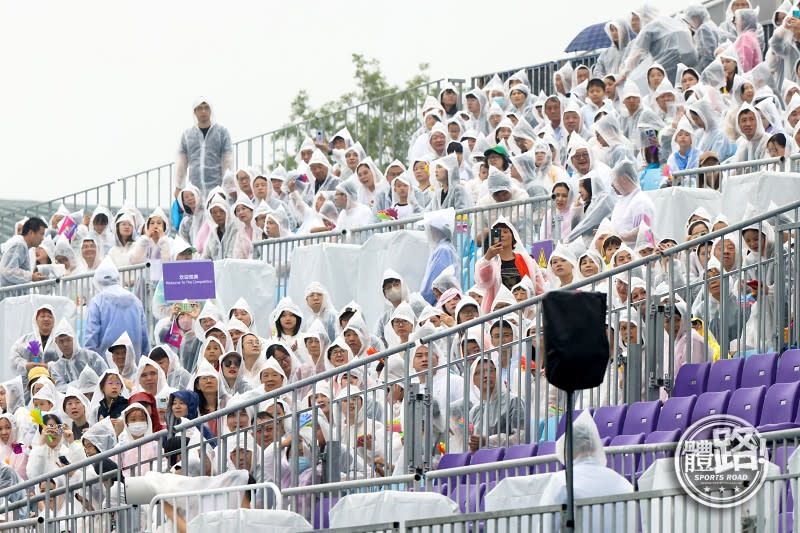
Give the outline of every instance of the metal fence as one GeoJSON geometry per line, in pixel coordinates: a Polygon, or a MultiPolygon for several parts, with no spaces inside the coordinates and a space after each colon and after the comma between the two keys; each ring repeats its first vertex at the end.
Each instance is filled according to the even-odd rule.
{"type": "Polygon", "coordinates": [[[681,186],[695,188],[709,188],[718,189],[723,181],[730,176],[741,175],[763,171],[784,172],[795,172],[800,169],[800,156],[787,158],[781,157],[767,158],[742,162],[723,164],[676,171],[672,171],[672,186],[681,186]]]}
{"type": "MultiPolygon", "coordinates": [[[[456,86],[460,99],[464,81],[457,79],[440,79],[405,89],[396,93],[353,105],[330,114],[316,117],[235,142],[233,146],[235,166],[257,166],[264,168],[279,164],[292,169],[295,165],[294,156],[305,135],[314,138],[317,130],[322,131],[328,138],[341,128],[347,127],[381,167],[396,157],[404,159],[413,133],[420,125],[418,112],[426,96],[438,92],[446,81],[456,86]]],[[[0,214],[0,234],[4,239],[14,235],[14,224],[24,217],[38,216],[48,220],[62,202],[71,211],[83,209],[86,214],[99,205],[115,209],[130,201],[146,215],[157,206],[165,207],[171,205],[175,183],[175,163],[167,163],[57,198],[0,214]]]]}
{"type": "MultiPolygon", "coordinates": [[[[266,481],[281,482],[285,504],[306,514],[322,501],[313,496],[325,491],[301,488],[325,483],[352,482],[356,485],[335,485],[341,490],[402,486],[435,469],[443,454],[554,440],[565,405],[563,396],[543,378],[542,295],[470,320],[458,320],[456,326],[424,336],[417,342],[409,342],[399,333],[400,343],[380,353],[359,356],[348,362],[331,349],[319,354],[330,362],[325,371],[274,390],[260,389],[247,400],[223,402],[220,409],[171,429],[180,440],[182,462],[198,451],[203,458],[214,448],[212,472],[226,471],[231,454],[250,439],[259,446],[250,468],[266,481]],[[203,424],[215,425],[219,436],[199,439],[195,431],[203,424]],[[309,458],[310,469],[300,470],[300,456],[309,458]],[[252,410],[243,422],[239,415],[246,407],[252,410]]],[[[781,350],[796,344],[800,333],[794,319],[800,309],[796,280],[800,277],[800,265],[794,245],[800,237],[800,200],[788,205],[639,259],[617,256],[619,266],[574,283],[562,280],[566,289],[599,290],[609,295],[607,321],[611,349],[606,379],[598,388],[581,391],[575,405],[581,410],[655,399],[672,391],[676,368],[683,364],[715,360],[715,343],[720,359],[781,350]],[[701,336],[694,330],[692,317],[707,320],[701,336]],[[708,258],[717,252],[720,258],[716,271],[708,258]],[[644,280],[645,295],[638,293],[637,279],[644,280]]],[[[9,495],[66,472],[79,472],[73,485],[84,490],[92,481],[86,470],[101,457],[116,460],[128,477],[152,470],[165,471],[168,457],[158,442],[168,434],[164,430],[13,488],[0,490],[7,513],[38,501],[30,493],[12,505],[9,495]],[[123,453],[132,450],[136,453],[124,460],[123,453]]],[[[362,344],[355,352],[370,353],[362,344]]]]}
{"type": "MultiPolygon", "coordinates": [[[[474,269],[477,259],[483,255],[483,244],[487,237],[491,226],[499,216],[504,216],[514,223],[527,250],[535,242],[549,239],[559,242],[561,237],[559,233],[561,225],[551,196],[547,195],[464,209],[456,212],[455,229],[453,237],[453,243],[462,262],[462,287],[470,286],[474,277],[474,269]]],[[[266,261],[275,268],[277,277],[276,302],[287,295],[293,251],[299,247],[320,244],[363,244],[375,234],[404,230],[423,229],[423,215],[398,220],[382,222],[345,231],[336,230],[311,234],[270,239],[254,243],[254,258],[266,261]]]]}
{"type": "Polygon", "coordinates": [[[575,67],[582,65],[592,68],[596,62],[600,54],[590,53],[585,55],[518,68],[510,70],[496,72],[471,77],[471,86],[482,88],[496,73],[503,81],[520,70],[525,70],[528,80],[528,84],[531,89],[532,94],[537,94],[541,91],[549,95],[554,93],[553,80],[553,75],[560,67],[569,62],[575,67]]]}
{"type": "MultiPolygon", "coordinates": [[[[66,297],[76,304],[76,314],[74,327],[80,342],[84,342],[84,328],[87,315],[89,302],[99,291],[93,282],[94,271],[81,274],[10,286],[0,287],[0,300],[11,297],[29,295],[42,295],[66,297]]],[[[119,268],[121,282],[124,287],[138,291],[146,290],[144,281],[148,279],[147,272],[149,268],[149,263],[127,266],[119,268]]],[[[149,302],[150,298],[139,293],[151,331],[154,324],[151,306],[143,303],[149,302]]]]}

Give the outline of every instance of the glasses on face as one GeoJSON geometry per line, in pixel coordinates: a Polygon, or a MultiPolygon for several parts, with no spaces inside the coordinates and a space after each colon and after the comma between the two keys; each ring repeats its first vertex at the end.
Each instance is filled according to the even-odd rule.
{"type": "Polygon", "coordinates": [[[245,346],[251,347],[260,346],[260,342],[255,340],[247,340],[249,341],[244,341],[243,344],[245,346]]]}
{"type": "Polygon", "coordinates": [[[574,159],[578,160],[582,160],[589,159],[589,154],[587,153],[578,152],[573,155],[574,159]]]}
{"type": "Polygon", "coordinates": [[[111,386],[122,386],[122,383],[118,381],[108,381],[107,380],[106,385],[111,386]]]}
{"type": "Polygon", "coordinates": [[[330,352],[331,357],[332,356],[343,356],[347,354],[346,350],[342,349],[335,349],[330,352]]]}
{"type": "Polygon", "coordinates": [[[227,368],[233,366],[237,368],[241,367],[240,366],[240,361],[236,359],[227,359],[223,362],[223,366],[227,368]]]}

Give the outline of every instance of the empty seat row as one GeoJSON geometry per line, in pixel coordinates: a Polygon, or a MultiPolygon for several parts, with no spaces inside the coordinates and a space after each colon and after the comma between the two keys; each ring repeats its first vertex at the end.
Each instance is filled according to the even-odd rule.
{"type": "Polygon", "coordinates": [[[714,363],[698,363],[684,364],[678,371],[672,392],[672,396],[682,396],[699,395],[705,392],[733,391],[739,388],[757,387],[762,385],[768,387],[774,384],[800,381],[800,350],[792,349],[785,352],[780,356],[776,353],[757,354],[746,358],[722,359],[714,363]]]}

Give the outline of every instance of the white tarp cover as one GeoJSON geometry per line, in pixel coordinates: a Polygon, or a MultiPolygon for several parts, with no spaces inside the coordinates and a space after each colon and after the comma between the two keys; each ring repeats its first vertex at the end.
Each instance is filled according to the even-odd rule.
{"type": "Polygon", "coordinates": [[[711,189],[704,189],[684,187],[670,187],[644,193],[649,195],[655,206],[655,215],[652,227],[656,239],[673,238],[679,243],[685,242],[687,233],[684,225],[695,209],[702,206],[713,216],[719,212],[722,206],[722,197],[719,192],[711,189]]]}
{"type": "Polygon", "coordinates": [[[238,509],[226,510],[206,512],[196,517],[188,523],[187,531],[191,533],[219,533],[223,531],[227,533],[248,533],[254,531],[267,531],[277,533],[291,533],[309,531],[314,529],[303,517],[296,513],[284,510],[238,509]]]}
{"type": "MultiPolygon", "coordinates": [[[[485,508],[486,512],[505,510],[522,509],[537,506],[553,474],[553,472],[533,475],[514,477],[508,477],[499,482],[495,488],[488,492],[485,497],[485,508]]],[[[511,520],[488,520],[487,525],[487,533],[507,533],[511,531],[539,531],[539,525],[536,520],[531,529],[529,517],[523,517],[519,521],[511,520]]]]}
{"type": "Polygon", "coordinates": [[[276,271],[272,265],[259,261],[235,259],[223,259],[215,262],[216,301],[221,305],[224,313],[241,297],[245,298],[254,313],[258,334],[264,337],[269,337],[272,327],[269,320],[275,305],[275,293],[277,282],[276,271]]]}
{"type": "MultiPolygon", "coordinates": [[[[728,509],[718,509],[699,504],[689,496],[672,496],[661,499],[652,499],[648,502],[640,501],[642,532],[677,533],[700,531],[729,531],[738,530],[743,517],[753,517],[758,523],[758,531],[777,531],[776,519],[778,515],[777,503],[780,499],[781,486],[786,480],[767,481],[757,494],[744,504],[728,509]],[[762,498],[762,509],[759,513],[759,502],[762,498]]],[[[638,492],[668,489],[682,489],[676,474],[673,458],[663,458],[657,460],[643,473],[638,482],[638,492]]],[[[768,463],[767,476],[780,475],[780,469],[773,463],[768,463]]]]}
{"type": "Polygon", "coordinates": [[[723,213],[732,221],[741,221],[749,204],[753,205],[759,214],[769,210],[770,203],[773,202],[779,207],[800,199],[800,174],[794,173],[779,173],[766,171],[736,176],[730,176],[722,180],[721,186],[723,213]]]}
{"type": "Polygon", "coordinates": [[[772,202],[779,207],[800,199],[800,173],[780,173],[769,171],[761,171],[756,173],[728,176],[722,179],[722,186],[719,192],[713,190],[684,187],[671,187],[647,192],[655,205],[655,219],[652,228],[657,239],[671,237],[680,243],[685,241],[686,235],[685,224],[692,212],[697,208],[702,206],[713,216],[720,212],[727,216],[731,223],[742,221],[749,204],[755,207],[757,212],[766,212],[772,202]]]}
{"type": "Polygon", "coordinates": [[[384,270],[390,268],[398,272],[404,279],[410,293],[418,291],[424,275],[429,255],[429,247],[423,231],[402,230],[372,235],[362,246],[343,244],[319,244],[295,248],[291,260],[291,268],[288,285],[288,292],[293,301],[302,307],[305,300],[304,290],[312,281],[318,281],[326,287],[337,310],[354,300],[361,306],[370,331],[374,331],[380,318],[388,305],[384,299],[381,287],[384,270]]]}
{"type": "Polygon", "coordinates": [[[347,495],[337,502],[329,514],[331,528],[354,527],[393,522],[401,522],[401,531],[405,520],[414,520],[450,516],[459,514],[459,508],[458,504],[446,496],[430,492],[406,492],[389,490],[373,493],[347,495]]]}
{"type": "MultiPolygon", "coordinates": [[[[7,362],[10,360],[10,348],[17,339],[26,334],[32,332],[33,312],[39,305],[47,304],[52,305],[56,313],[55,320],[55,326],[63,318],[72,324],[76,331],[81,331],[75,322],[77,310],[74,300],[60,296],[36,295],[26,295],[4,298],[0,303],[0,346],[7,362]]],[[[0,365],[0,381],[4,381],[13,377],[11,368],[9,364],[0,365]]]]}

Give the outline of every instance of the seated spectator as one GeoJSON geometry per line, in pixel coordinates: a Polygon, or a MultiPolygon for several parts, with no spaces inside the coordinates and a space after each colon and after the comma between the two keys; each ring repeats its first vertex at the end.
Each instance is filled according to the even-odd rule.
{"type": "Polygon", "coordinates": [[[149,359],[156,363],[166,375],[167,385],[172,388],[179,389],[185,388],[191,380],[191,374],[185,369],[181,365],[177,355],[168,345],[159,345],[152,349],[148,355],[149,359]]]}
{"type": "Polygon", "coordinates": [[[51,305],[43,304],[36,309],[32,318],[32,331],[18,339],[11,348],[11,359],[14,370],[25,380],[28,376],[28,372],[35,367],[47,368],[49,363],[57,361],[60,355],[56,344],[56,337],[52,334],[55,324],[55,310],[51,305]]]}
{"type": "Polygon", "coordinates": [[[113,449],[118,444],[117,434],[110,418],[107,418],[93,425],[84,432],[81,440],[86,456],[90,457],[113,449]]]}
{"type": "Polygon", "coordinates": [[[61,406],[64,413],[68,416],[71,421],[71,427],[73,434],[80,439],[85,432],[89,429],[90,425],[95,423],[95,413],[85,395],[75,388],[70,386],[64,395],[61,406]]]}
{"type": "MultiPolygon", "coordinates": [[[[153,433],[153,424],[150,413],[141,403],[133,402],[120,414],[125,428],[119,438],[119,446],[147,437],[153,433]]],[[[159,456],[159,441],[151,441],[150,442],[120,453],[119,466],[123,468],[133,467],[129,470],[129,475],[141,476],[154,469],[154,460],[159,456]]]]}
{"type": "Polygon", "coordinates": [[[205,245],[202,256],[205,259],[217,260],[229,258],[238,259],[247,259],[251,257],[253,249],[251,241],[241,221],[232,215],[227,203],[219,197],[215,197],[209,204],[208,211],[212,222],[211,231],[205,245]]]}
{"type": "Polygon", "coordinates": [[[96,416],[98,421],[100,421],[107,417],[113,420],[118,419],[128,404],[128,398],[122,393],[126,390],[124,384],[122,376],[118,372],[111,370],[106,370],[100,377],[97,390],[94,394],[92,400],[92,405],[96,406],[97,412],[96,416]]]}
{"type": "Polygon", "coordinates": [[[119,374],[123,379],[123,385],[128,390],[132,390],[136,385],[134,381],[136,377],[137,368],[135,351],[129,336],[124,332],[117,340],[106,352],[106,358],[110,361],[109,370],[119,374]]]}
{"type": "Polygon", "coordinates": [[[622,240],[627,243],[634,244],[638,233],[639,224],[643,222],[649,226],[653,225],[655,208],[651,199],[642,193],[639,183],[638,174],[633,163],[627,160],[619,163],[613,170],[613,177],[612,186],[620,197],[615,206],[611,218],[611,224],[619,233],[622,240]]]}
{"type": "Polygon", "coordinates": [[[19,424],[14,416],[8,413],[5,413],[0,416],[0,464],[4,464],[10,466],[24,480],[27,476],[27,468],[28,456],[30,449],[27,443],[22,443],[20,437],[19,424]]]}
{"type": "Polygon", "coordinates": [[[60,392],[65,391],[68,385],[77,381],[85,368],[89,368],[98,375],[108,368],[106,361],[97,353],[81,347],[73,327],[63,318],[53,332],[56,346],[61,356],[55,361],[48,363],[48,369],[60,392]]]}
{"type": "Polygon", "coordinates": [[[32,217],[23,224],[20,234],[13,237],[5,243],[0,265],[0,286],[4,287],[43,280],[47,278],[43,274],[34,271],[30,263],[29,249],[38,247],[42,242],[45,235],[46,225],[44,221],[36,217],[32,217]]]}
{"type": "Polygon", "coordinates": [[[472,406],[469,412],[469,421],[475,430],[469,437],[469,449],[472,453],[483,447],[493,447],[511,445],[519,436],[514,434],[521,426],[524,415],[524,406],[519,397],[513,395],[500,377],[502,370],[498,356],[484,356],[476,358],[470,367],[470,382],[477,390],[477,395],[471,399],[472,406]]]}
{"type": "Polygon", "coordinates": [[[484,313],[489,313],[501,286],[509,289],[521,281],[523,277],[527,276],[533,281],[537,296],[545,291],[544,278],[537,265],[524,249],[524,245],[514,227],[506,218],[501,216],[491,228],[500,230],[500,241],[493,243],[487,250],[484,256],[477,261],[475,279],[477,285],[486,291],[481,307],[484,313]]]}
{"type": "Polygon", "coordinates": [[[79,441],[75,440],[74,435],[69,426],[63,423],[61,418],[53,414],[45,413],[41,416],[43,424],[38,429],[39,439],[32,446],[26,468],[27,478],[29,479],[53,472],[67,465],[61,463],[60,457],[65,457],[71,465],[85,459],[83,448],[79,441]]]}

